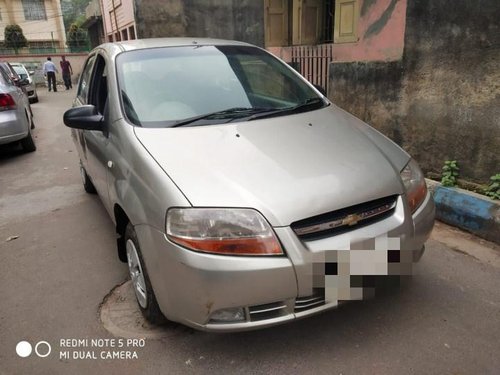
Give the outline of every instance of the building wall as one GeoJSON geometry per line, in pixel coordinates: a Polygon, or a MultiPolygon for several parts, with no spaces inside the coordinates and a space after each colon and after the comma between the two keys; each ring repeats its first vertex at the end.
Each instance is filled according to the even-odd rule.
{"type": "Polygon", "coordinates": [[[240,0],[135,0],[137,30],[141,38],[156,37],[178,37],[182,36],[205,37],[239,40],[263,46],[264,41],[263,20],[263,1],[240,0]]]}
{"type": "Polygon", "coordinates": [[[59,0],[44,0],[47,19],[33,21],[25,20],[22,1],[20,0],[0,0],[0,42],[4,41],[4,30],[7,25],[12,24],[18,24],[23,29],[23,33],[28,41],[50,41],[55,40],[55,48],[66,48],[66,43],[65,29],[64,27],[61,8],[59,0]]]}
{"type": "Polygon", "coordinates": [[[401,58],[403,53],[407,0],[363,0],[360,5],[360,11],[358,25],[358,41],[354,43],[341,43],[333,45],[333,55],[334,61],[344,62],[349,61],[393,61],[401,58]]]}
{"type": "Polygon", "coordinates": [[[186,24],[187,22],[184,11],[184,5],[182,0],[135,0],[135,14],[138,37],[143,38],[160,37],[173,36],[171,37],[186,36],[186,24]]]}
{"type": "MultiPolygon", "coordinates": [[[[406,12],[407,0],[359,0],[359,17],[357,23],[357,27],[358,41],[349,43],[339,43],[329,44],[332,50],[332,60],[336,62],[363,61],[391,61],[401,59],[403,53],[404,43],[404,34],[406,18],[406,12]]],[[[283,47],[266,47],[269,51],[286,61],[291,61],[292,52],[293,46],[285,46],[283,47]]]]}
{"type": "Polygon", "coordinates": [[[500,32],[497,16],[500,12],[500,3],[496,0],[469,1],[465,0],[408,0],[403,58],[388,62],[380,59],[375,61],[338,62],[330,65],[330,85],[329,96],[335,103],[368,122],[401,145],[417,159],[425,171],[439,173],[445,160],[457,160],[461,168],[461,177],[485,183],[490,176],[500,171],[500,32]]]}
{"type": "MultiPolygon", "coordinates": [[[[45,79],[43,76],[43,65],[46,61],[47,55],[32,55],[28,56],[3,56],[2,58],[9,62],[19,62],[24,63],[28,70],[35,70],[35,81],[37,84],[41,83],[45,84],[45,79]]],[[[73,72],[72,79],[76,83],[83,69],[83,66],[88,56],[88,53],[74,53],[70,54],[65,54],[66,60],[68,60],[71,64],[73,72]]],[[[56,76],[58,81],[62,81],[60,66],[61,56],[59,55],[52,55],[52,60],[56,65],[59,71],[59,72],[56,76]]]]}
{"type": "Polygon", "coordinates": [[[127,40],[131,38],[128,37],[128,29],[132,27],[136,28],[135,24],[134,9],[134,0],[100,0],[101,2],[102,14],[104,27],[105,39],[108,40],[111,35],[114,39],[113,40],[122,40],[121,34],[123,30],[127,30],[127,40]],[[118,39],[115,35],[118,31],[120,34],[120,38],[118,39]]]}

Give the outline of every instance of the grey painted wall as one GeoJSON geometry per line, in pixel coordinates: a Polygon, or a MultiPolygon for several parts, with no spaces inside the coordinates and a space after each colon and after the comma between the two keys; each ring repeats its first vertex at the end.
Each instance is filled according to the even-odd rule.
{"type": "Polygon", "coordinates": [[[140,38],[188,36],[197,37],[205,37],[240,40],[261,46],[264,46],[264,8],[264,1],[246,0],[135,0],[135,9],[138,34],[140,38]]]}
{"type": "Polygon", "coordinates": [[[491,175],[500,172],[500,32],[498,19],[500,4],[499,0],[439,0],[408,0],[404,55],[402,61],[392,62],[342,63],[330,64],[330,97],[337,104],[371,124],[401,145],[416,158],[425,170],[440,173],[444,160],[451,159],[459,160],[462,177],[485,183],[491,175]]]}

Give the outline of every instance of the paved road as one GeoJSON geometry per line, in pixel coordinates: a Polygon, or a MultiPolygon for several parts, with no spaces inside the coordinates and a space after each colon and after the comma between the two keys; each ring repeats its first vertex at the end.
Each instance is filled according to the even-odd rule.
{"type": "MultiPolygon", "coordinates": [[[[61,352],[70,351],[86,357],[88,348],[60,348],[60,339],[113,339],[112,335],[103,328],[98,315],[99,305],[112,288],[127,278],[126,266],[117,260],[112,223],[96,197],[84,193],[80,183],[77,157],[67,129],[61,123],[62,114],[70,105],[74,92],[40,93],[40,103],[33,105],[37,126],[35,133],[38,149],[34,154],[24,154],[11,147],[0,150],[0,374],[152,374],[206,372],[215,373],[272,373],[381,374],[419,373],[438,374],[495,374],[500,370],[500,272],[496,250],[490,252],[491,263],[451,249],[447,245],[432,239],[411,283],[403,292],[387,293],[374,300],[345,305],[337,310],[291,324],[267,330],[236,334],[209,334],[178,327],[171,328],[162,339],[147,339],[144,347],[134,349],[139,359],[60,359],[61,352]],[[53,350],[47,358],[39,358],[34,354],[24,359],[16,355],[16,344],[23,339],[33,344],[44,340],[51,344],[53,350]],[[7,242],[9,236],[20,236],[14,240],[7,242]]],[[[43,355],[47,352],[47,346],[41,343],[37,350],[43,355]]]]}

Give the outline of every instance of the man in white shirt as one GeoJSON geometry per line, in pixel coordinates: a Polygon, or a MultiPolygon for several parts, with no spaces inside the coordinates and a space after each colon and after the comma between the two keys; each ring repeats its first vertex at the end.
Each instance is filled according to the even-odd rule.
{"type": "Polygon", "coordinates": [[[56,77],[55,75],[58,71],[55,64],[51,61],[51,57],[47,57],[47,61],[44,63],[43,68],[44,73],[46,76],[48,80],[48,90],[50,93],[51,89],[51,83],[54,92],[57,92],[56,81],[56,77]]]}

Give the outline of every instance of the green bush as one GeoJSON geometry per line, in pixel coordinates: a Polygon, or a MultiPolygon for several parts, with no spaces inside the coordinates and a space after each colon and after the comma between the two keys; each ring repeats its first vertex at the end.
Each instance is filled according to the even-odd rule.
{"type": "Polygon", "coordinates": [[[457,180],[459,173],[459,168],[456,161],[455,160],[449,161],[451,160],[447,160],[444,165],[442,169],[443,170],[442,174],[441,185],[449,187],[453,187],[457,186],[457,180]]]}
{"type": "Polygon", "coordinates": [[[498,173],[490,177],[490,181],[491,181],[485,192],[485,195],[493,199],[500,199],[500,173],[498,173]]]}

